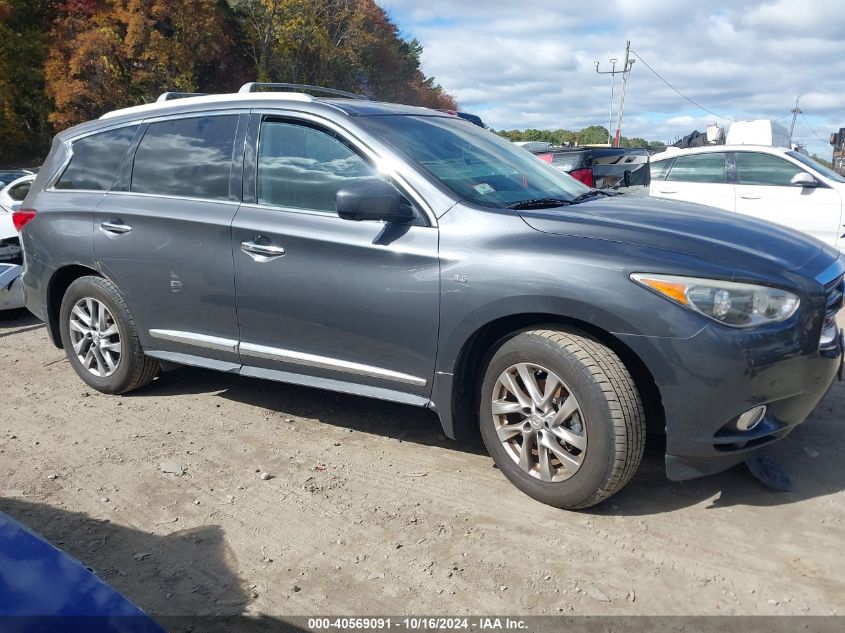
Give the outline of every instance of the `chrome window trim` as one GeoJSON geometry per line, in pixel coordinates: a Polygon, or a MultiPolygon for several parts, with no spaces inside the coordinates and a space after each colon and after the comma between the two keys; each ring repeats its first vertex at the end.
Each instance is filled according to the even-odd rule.
{"type": "MultiPolygon", "coordinates": [[[[370,163],[377,172],[395,180],[410,196],[416,207],[423,212],[430,226],[438,227],[437,218],[427,201],[410,183],[404,176],[401,170],[393,168],[385,169],[386,158],[378,153],[352,131],[339,125],[330,119],[313,113],[292,109],[267,107],[250,109],[253,114],[275,116],[304,121],[316,124],[328,129],[337,134],[362,155],[366,157],[370,163]]],[[[286,207],[261,204],[262,208],[273,209],[286,209],[286,207]]],[[[326,211],[321,214],[326,215],[326,211]]]]}
{"type": "Polygon", "coordinates": [[[300,365],[336,371],[405,383],[421,387],[425,387],[428,381],[422,378],[382,368],[329,357],[320,356],[296,351],[248,343],[240,343],[239,350],[241,354],[259,358],[287,362],[300,365]]]}
{"type": "Polygon", "coordinates": [[[126,191],[106,191],[101,193],[111,195],[132,196],[176,200],[180,200],[219,204],[234,206],[239,206],[241,203],[237,201],[217,199],[215,198],[202,198],[161,194],[146,193],[126,191]]]}
{"type": "Polygon", "coordinates": [[[190,332],[161,329],[152,329],[148,332],[153,338],[164,340],[198,346],[221,351],[237,353],[238,344],[237,340],[218,337],[190,332]]]}

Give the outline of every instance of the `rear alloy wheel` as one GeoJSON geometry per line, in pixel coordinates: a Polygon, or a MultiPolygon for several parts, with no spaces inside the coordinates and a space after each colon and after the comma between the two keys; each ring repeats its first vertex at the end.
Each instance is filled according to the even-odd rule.
{"type": "Polygon", "coordinates": [[[599,503],[622,488],[638,468],[644,450],[645,416],[638,390],[627,368],[613,351],[595,339],[576,331],[542,329],[518,333],[500,345],[489,360],[480,391],[480,430],[487,449],[504,475],[523,492],[544,503],[567,509],[585,508],[599,503]]]}
{"type": "Polygon", "coordinates": [[[96,299],[86,297],[78,301],[71,311],[69,323],[69,332],[73,350],[81,364],[95,376],[103,378],[110,376],[116,371],[120,363],[121,345],[119,329],[111,313],[105,305],[96,299]]]}
{"type": "Polygon", "coordinates": [[[62,343],[70,363],[83,381],[95,389],[104,393],[123,393],[145,386],[155,378],[159,369],[158,361],[145,355],[141,347],[133,319],[121,295],[112,282],[98,276],[85,276],[77,279],[68,287],[62,300],[59,317],[59,325],[62,343]]]}

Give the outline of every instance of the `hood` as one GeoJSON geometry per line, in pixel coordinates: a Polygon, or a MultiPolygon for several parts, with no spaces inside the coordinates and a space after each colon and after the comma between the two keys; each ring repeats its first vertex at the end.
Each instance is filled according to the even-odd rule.
{"type": "Polygon", "coordinates": [[[784,227],[735,213],[723,211],[702,205],[653,198],[620,195],[612,197],[600,197],[571,206],[519,212],[524,221],[535,230],[549,233],[621,242],[679,253],[738,269],[763,267],[780,271],[787,270],[798,271],[819,258],[811,267],[822,269],[839,256],[838,252],[812,237],[784,227]]]}
{"type": "Polygon", "coordinates": [[[164,633],[163,629],[136,606],[80,563],[7,515],[0,513],[0,588],[0,617],[11,619],[13,630],[74,632],[86,630],[117,631],[124,633],[164,633]]]}

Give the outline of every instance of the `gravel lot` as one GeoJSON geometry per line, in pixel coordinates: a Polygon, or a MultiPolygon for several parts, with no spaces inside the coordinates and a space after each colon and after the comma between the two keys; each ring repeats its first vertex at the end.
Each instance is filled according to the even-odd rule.
{"type": "Polygon", "coordinates": [[[776,493],[763,488],[741,466],[719,476],[673,484],[663,477],[661,438],[651,437],[641,471],[624,491],[593,511],[572,513],[546,507],[517,492],[497,471],[478,440],[460,444],[445,439],[434,416],[424,410],[189,368],[165,374],[143,391],[123,397],[104,396],[87,388],[48,340],[43,326],[25,312],[0,313],[0,509],[35,529],[86,564],[151,614],[261,614],[273,616],[324,614],[826,614],[845,611],[845,550],[842,546],[845,500],[843,467],[845,383],[836,384],[810,420],[774,450],[796,481],[794,493],[776,493]]]}

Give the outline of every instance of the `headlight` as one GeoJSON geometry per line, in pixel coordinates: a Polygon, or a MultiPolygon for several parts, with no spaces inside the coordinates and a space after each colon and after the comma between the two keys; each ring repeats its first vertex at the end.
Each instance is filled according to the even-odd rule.
{"type": "Polygon", "coordinates": [[[726,325],[736,327],[747,327],[786,320],[796,312],[800,304],[800,298],[792,293],[776,288],[716,280],[667,275],[638,273],[631,275],[631,279],[665,297],[726,325]]]}

